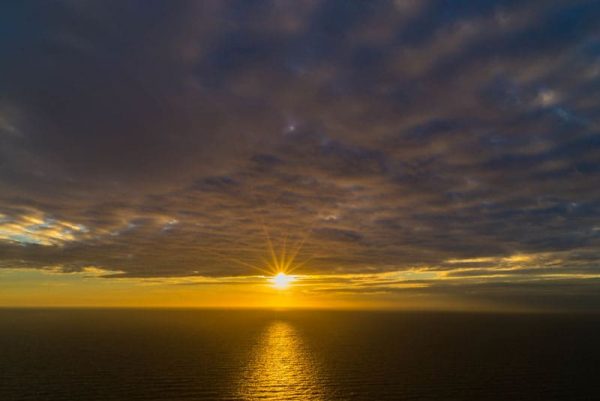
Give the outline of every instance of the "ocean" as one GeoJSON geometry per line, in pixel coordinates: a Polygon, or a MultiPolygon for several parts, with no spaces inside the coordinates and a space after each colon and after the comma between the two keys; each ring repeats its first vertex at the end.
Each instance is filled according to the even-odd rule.
{"type": "Polygon", "coordinates": [[[600,400],[600,315],[557,315],[406,312],[288,311],[173,309],[44,309],[0,309],[0,400],[4,401],[221,400],[600,400]]]}

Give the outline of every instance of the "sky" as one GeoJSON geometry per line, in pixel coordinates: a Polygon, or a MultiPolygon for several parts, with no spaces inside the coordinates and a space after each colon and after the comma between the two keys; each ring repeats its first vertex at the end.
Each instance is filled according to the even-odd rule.
{"type": "Polygon", "coordinates": [[[238,306],[487,310],[600,311],[600,3],[593,1],[562,0],[532,1],[405,0],[387,1],[290,0],[189,1],[145,0],[83,1],[2,1],[0,13],[0,306],[238,306]],[[275,290],[268,279],[274,270],[287,270],[295,278],[288,290],[275,290]]]}

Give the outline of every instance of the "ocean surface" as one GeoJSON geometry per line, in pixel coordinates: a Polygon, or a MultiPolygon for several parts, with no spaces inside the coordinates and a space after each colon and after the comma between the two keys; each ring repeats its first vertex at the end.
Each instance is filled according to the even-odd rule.
{"type": "Polygon", "coordinates": [[[502,400],[600,400],[600,316],[369,312],[191,310],[0,310],[0,400],[70,401],[89,400],[502,400]]]}

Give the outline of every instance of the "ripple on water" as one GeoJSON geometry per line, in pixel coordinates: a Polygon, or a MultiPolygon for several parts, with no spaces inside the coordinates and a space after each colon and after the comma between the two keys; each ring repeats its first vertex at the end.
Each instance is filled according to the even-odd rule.
{"type": "Polygon", "coordinates": [[[320,384],[318,367],[294,326],[285,321],[278,320],[272,322],[266,327],[254,349],[249,363],[244,371],[243,378],[239,386],[238,396],[244,399],[251,400],[259,399],[264,400],[299,399],[308,400],[320,400],[324,399],[320,384]]]}

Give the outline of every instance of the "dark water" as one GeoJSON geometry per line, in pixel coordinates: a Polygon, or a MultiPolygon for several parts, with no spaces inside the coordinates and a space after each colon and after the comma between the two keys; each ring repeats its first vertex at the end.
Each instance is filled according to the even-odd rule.
{"type": "Polygon", "coordinates": [[[23,400],[239,400],[246,399],[351,400],[600,400],[600,318],[592,316],[557,316],[350,312],[162,310],[1,310],[0,315],[0,401],[23,400]]]}

